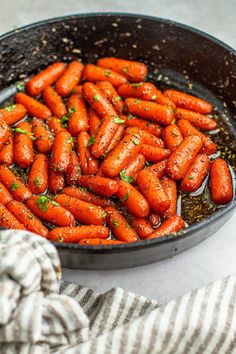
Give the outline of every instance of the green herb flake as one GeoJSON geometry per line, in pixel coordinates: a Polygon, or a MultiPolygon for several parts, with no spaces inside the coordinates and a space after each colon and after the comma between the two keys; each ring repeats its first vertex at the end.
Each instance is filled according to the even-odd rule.
{"type": "Polygon", "coordinates": [[[127,191],[123,198],[121,200],[124,204],[125,200],[126,202],[129,196],[129,191],[127,191]]]}
{"type": "Polygon", "coordinates": [[[29,135],[29,136],[32,140],[36,140],[36,138],[35,138],[33,133],[29,132],[26,131],[19,127],[15,127],[17,128],[12,128],[13,131],[21,134],[29,135]]]}
{"type": "Polygon", "coordinates": [[[87,189],[84,187],[79,186],[79,189],[84,192],[87,192],[87,189]]]}
{"type": "Polygon", "coordinates": [[[31,220],[34,220],[34,216],[32,214],[28,214],[28,218],[31,220]]]}
{"type": "Polygon", "coordinates": [[[75,88],[74,90],[73,88],[71,91],[71,94],[75,94],[76,92],[75,88]]]}
{"type": "Polygon", "coordinates": [[[149,121],[148,120],[147,126],[149,126],[149,127],[153,125],[153,122],[149,121]]]}
{"type": "Polygon", "coordinates": [[[10,187],[11,191],[14,191],[20,188],[20,187],[17,182],[13,182],[10,187]]]}
{"type": "Polygon", "coordinates": [[[121,100],[122,98],[120,96],[116,96],[115,99],[116,102],[121,100]]]}
{"type": "Polygon", "coordinates": [[[89,139],[87,145],[87,147],[92,146],[95,142],[95,135],[92,135],[89,139]]]}
{"type": "Polygon", "coordinates": [[[135,117],[131,114],[128,114],[127,118],[129,119],[127,120],[133,119],[135,117]]]}
{"type": "Polygon", "coordinates": [[[114,122],[118,124],[122,124],[126,121],[124,120],[123,120],[118,117],[117,117],[113,119],[114,122]]]}
{"type": "Polygon", "coordinates": [[[115,229],[117,229],[119,225],[119,223],[117,219],[115,219],[113,223],[115,229]]]}
{"type": "Polygon", "coordinates": [[[64,238],[61,236],[59,236],[57,240],[59,242],[64,242],[64,238]]]}
{"type": "Polygon", "coordinates": [[[60,204],[57,202],[53,200],[51,200],[51,204],[55,206],[59,206],[60,204]]]}
{"type": "Polygon", "coordinates": [[[93,206],[89,206],[88,208],[89,210],[93,210],[95,208],[93,206]]]}
{"type": "Polygon", "coordinates": [[[152,101],[156,100],[156,95],[153,95],[151,98],[152,101]]]}
{"type": "Polygon", "coordinates": [[[4,108],[7,112],[12,112],[15,107],[15,105],[13,104],[4,108]]]}
{"type": "Polygon", "coordinates": [[[70,136],[67,140],[68,143],[72,144],[73,142],[72,136],[71,138],[70,136]]]}
{"type": "Polygon", "coordinates": [[[41,182],[40,178],[38,175],[33,182],[36,187],[38,188],[40,186],[41,182]]]}
{"type": "Polygon", "coordinates": [[[49,198],[45,196],[41,196],[39,197],[38,197],[36,201],[36,205],[44,212],[46,212],[48,209],[49,198]]]}
{"type": "Polygon", "coordinates": [[[18,90],[19,91],[23,91],[25,86],[23,83],[19,82],[16,84],[17,91],[18,90]]]}
{"type": "Polygon", "coordinates": [[[134,104],[136,104],[140,103],[141,100],[139,99],[135,99],[134,102],[134,104]]]}
{"type": "Polygon", "coordinates": [[[126,176],[125,172],[127,171],[123,170],[118,174],[120,174],[120,178],[124,181],[130,183],[134,182],[133,181],[133,178],[130,176],[126,176]]]}
{"type": "Polygon", "coordinates": [[[106,212],[103,210],[101,214],[102,218],[104,218],[105,220],[106,216],[106,212]]]}
{"type": "Polygon", "coordinates": [[[135,146],[138,146],[139,145],[139,141],[135,140],[132,141],[135,146]]]}
{"type": "Polygon", "coordinates": [[[111,71],[109,70],[104,70],[104,74],[107,76],[110,76],[111,75],[111,71]]]}
{"type": "Polygon", "coordinates": [[[126,222],[125,228],[128,229],[130,228],[130,225],[127,223],[126,222]]]}
{"type": "Polygon", "coordinates": [[[99,95],[94,95],[94,97],[93,98],[95,102],[99,102],[100,99],[99,95]]]}
{"type": "Polygon", "coordinates": [[[174,120],[171,122],[172,125],[176,123],[176,119],[172,119],[174,120]]]}
{"type": "Polygon", "coordinates": [[[194,179],[194,177],[192,176],[188,176],[188,179],[194,179]]]}
{"type": "Polygon", "coordinates": [[[60,121],[64,126],[67,126],[67,123],[69,119],[70,119],[72,115],[75,111],[75,108],[74,107],[70,107],[67,114],[63,116],[62,117],[60,121]]]}
{"type": "Polygon", "coordinates": [[[138,88],[142,86],[142,85],[141,81],[140,83],[136,83],[132,84],[133,87],[138,88]]]}
{"type": "Polygon", "coordinates": [[[145,111],[149,111],[151,109],[149,107],[145,107],[145,111]]]}
{"type": "Polygon", "coordinates": [[[124,67],[123,70],[124,73],[127,73],[128,72],[128,68],[126,67],[124,67]]]}

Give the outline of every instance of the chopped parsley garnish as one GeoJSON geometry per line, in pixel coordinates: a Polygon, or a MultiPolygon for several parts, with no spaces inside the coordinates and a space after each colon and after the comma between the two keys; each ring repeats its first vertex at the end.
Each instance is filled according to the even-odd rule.
{"type": "Polygon", "coordinates": [[[84,192],[87,192],[87,189],[84,187],[79,186],[79,189],[84,192]]]}
{"type": "Polygon", "coordinates": [[[17,128],[12,128],[12,130],[18,133],[22,134],[29,135],[32,140],[36,140],[36,138],[35,138],[33,133],[29,132],[26,131],[19,127],[15,127],[17,128]]]}
{"type": "Polygon", "coordinates": [[[109,70],[104,70],[104,74],[107,76],[110,76],[111,75],[111,71],[109,70]]]}
{"type": "Polygon", "coordinates": [[[87,144],[87,148],[88,147],[94,144],[95,142],[95,135],[92,135],[89,139],[87,144]]]}
{"type": "Polygon", "coordinates": [[[106,212],[104,211],[102,211],[101,216],[102,214],[102,218],[106,218],[106,212]]]}
{"type": "Polygon", "coordinates": [[[188,179],[194,179],[194,177],[192,176],[188,176],[188,179]]]}
{"type": "Polygon", "coordinates": [[[36,203],[39,208],[44,212],[46,212],[48,208],[49,198],[45,196],[41,196],[37,198],[36,203]]]}
{"type": "Polygon", "coordinates": [[[115,101],[120,101],[122,98],[120,96],[116,96],[115,99],[115,101]]]}
{"type": "Polygon", "coordinates": [[[152,102],[153,101],[156,99],[156,95],[153,95],[151,98],[152,102]]]}
{"type": "Polygon", "coordinates": [[[133,178],[130,176],[128,176],[124,173],[127,171],[123,170],[119,173],[121,178],[121,179],[126,182],[131,183],[133,182],[133,178]]]}
{"type": "Polygon", "coordinates": [[[134,102],[134,104],[136,104],[140,103],[141,100],[139,99],[135,99],[134,102]]]}
{"type": "Polygon", "coordinates": [[[76,108],[72,107],[70,109],[69,107],[68,113],[66,115],[62,116],[61,120],[60,120],[63,125],[66,126],[67,126],[67,123],[69,119],[70,119],[72,115],[75,111],[75,109],[76,108]]]}
{"type": "Polygon", "coordinates": [[[115,219],[113,223],[115,229],[117,229],[119,225],[119,223],[117,219],[115,219]]]}
{"type": "Polygon", "coordinates": [[[34,220],[34,216],[32,214],[28,214],[28,218],[31,220],[34,220]]]}
{"type": "Polygon", "coordinates": [[[124,120],[123,120],[118,117],[117,117],[113,119],[114,122],[118,124],[122,124],[126,121],[124,120]]]}
{"type": "Polygon", "coordinates": [[[36,187],[39,187],[41,183],[40,177],[38,175],[33,182],[36,187]]]}
{"type": "Polygon", "coordinates": [[[20,82],[19,81],[16,85],[17,90],[19,91],[23,91],[25,86],[24,85],[24,84],[20,82]]]}
{"type": "Polygon", "coordinates": [[[20,189],[20,187],[17,182],[13,182],[10,187],[11,191],[14,191],[18,189],[19,187],[20,189]]]}
{"type": "Polygon", "coordinates": [[[74,90],[73,88],[71,91],[71,94],[75,94],[76,92],[75,88],[74,90]]]}
{"type": "Polygon", "coordinates": [[[172,125],[176,123],[176,119],[172,119],[174,120],[171,122],[172,125]]]}
{"type": "Polygon", "coordinates": [[[132,141],[135,146],[139,145],[139,141],[135,140],[132,141]]]}
{"type": "Polygon", "coordinates": [[[133,119],[135,117],[131,114],[128,114],[127,118],[129,119],[133,119]]]}
{"type": "Polygon", "coordinates": [[[145,107],[145,111],[149,111],[151,109],[149,107],[145,107]]]}
{"type": "Polygon", "coordinates": [[[59,242],[64,242],[64,238],[61,236],[59,236],[57,240],[59,242]]]}
{"type": "Polygon", "coordinates": [[[128,72],[128,68],[126,67],[124,67],[123,70],[124,73],[127,73],[128,72]]]}
{"type": "Polygon", "coordinates": [[[51,204],[55,206],[59,206],[60,204],[53,200],[51,200],[51,204]]]}
{"type": "Polygon", "coordinates": [[[15,105],[13,104],[4,108],[7,112],[12,112],[15,107],[15,105]]]}
{"type": "Polygon", "coordinates": [[[70,136],[67,140],[67,142],[72,144],[73,142],[72,136],[71,138],[70,136]]]}
{"type": "Polygon", "coordinates": [[[99,95],[94,95],[93,99],[94,99],[95,102],[99,102],[100,98],[99,99],[99,95]]]}
{"type": "Polygon", "coordinates": [[[129,191],[127,191],[123,198],[120,200],[123,202],[127,201],[127,200],[129,196],[129,191]]]}
{"type": "Polygon", "coordinates": [[[136,83],[132,84],[133,87],[138,88],[142,86],[142,83],[136,83]]]}

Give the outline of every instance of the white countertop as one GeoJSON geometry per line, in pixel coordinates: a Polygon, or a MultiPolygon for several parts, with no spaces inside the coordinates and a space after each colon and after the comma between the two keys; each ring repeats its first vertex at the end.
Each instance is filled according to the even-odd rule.
{"type": "MultiPolygon", "coordinates": [[[[195,247],[171,259],[146,266],[116,271],[87,271],[63,269],[63,279],[73,281],[92,288],[100,292],[105,291],[113,287],[122,287],[126,289],[158,300],[162,302],[219,278],[235,272],[236,238],[236,213],[230,221],[212,237],[195,247]]],[[[192,3],[188,0],[170,0],[126,1],[122,0],[118,1],[101,0],[96,2],[92,0],[43,0],[36,2],[28,0],[9,0],[0,2],[0,33],[6,32],[14,28],[47,18],[69,14],[102,11],[129,12],[147,14],[170,19],[190,25],[209,33],[236,48],[236,23],[235,19],[236,9],[236,0],[196,0],[192,3]]]]}

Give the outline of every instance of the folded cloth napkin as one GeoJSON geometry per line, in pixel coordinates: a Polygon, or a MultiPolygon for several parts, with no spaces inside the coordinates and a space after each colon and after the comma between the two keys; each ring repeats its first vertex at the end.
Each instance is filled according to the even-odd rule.
{"type": "Polygon", "coordinates": [[[82,286],[66,282],[60,282],[60,264],[56,250],[48,241],[31,233],[20,231],[5,231],[0,234],[0,354],[39,354],[43,353],[76,354],[169,354],[236,353],[236,276],[231,276],[217,281],[187,294],[166,304],[161,305],[156,301],[150,300],[119,288],[113,289],[104,294],[99,294],[82,286]],[[57,292],[60,283],[60,294],[57,292]]]}

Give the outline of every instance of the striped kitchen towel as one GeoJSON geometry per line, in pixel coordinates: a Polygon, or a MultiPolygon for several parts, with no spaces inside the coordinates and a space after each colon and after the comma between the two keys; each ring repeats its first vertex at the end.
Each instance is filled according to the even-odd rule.
{"type": "Polygon", "coordinates": [[[113,289],[104,294],[98,294],[82,286],[66,282],[60,282],[60,264],[56,250],[48,241],[40,237],[24,231],[5,231],[0,234],[0,353],[35,354],[48,353],[75,354],[169,354],[236,353],[236,276],[230,276],[189,293],[166,304],[160,304],[156,301],[150,300],[119,288],[113,289]],[[58,294],[59,283],[61,288],[58,294]]]}

